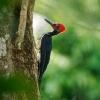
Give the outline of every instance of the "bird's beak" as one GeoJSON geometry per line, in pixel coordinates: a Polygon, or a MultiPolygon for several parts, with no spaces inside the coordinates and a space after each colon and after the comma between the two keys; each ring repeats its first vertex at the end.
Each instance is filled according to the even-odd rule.
{"type": "Polygon", "coordinates": [[[46,19],[44,20],[52,26],[54,23],[49,21],[49,20],[46,19]]]}

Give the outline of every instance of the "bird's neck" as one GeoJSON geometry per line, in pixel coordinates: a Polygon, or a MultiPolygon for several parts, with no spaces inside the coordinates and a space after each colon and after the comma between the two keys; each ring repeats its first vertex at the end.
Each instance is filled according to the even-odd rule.
{"type": "Polygon", "coordinates": [[[58,33],[55,29],[53,32],[49,32],[48,35],[51,36],[57,35],[58,33]]]}

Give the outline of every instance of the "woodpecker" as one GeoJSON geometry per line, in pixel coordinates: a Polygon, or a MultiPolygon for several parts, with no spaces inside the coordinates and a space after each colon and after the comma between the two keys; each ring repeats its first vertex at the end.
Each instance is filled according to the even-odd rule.
{"type": "Polygon", "coordinates": [[[66,29],[64,25],[60,23],[53,23],[46,19],[44,20],[51,25],[53,29],[53,31],[51,32],[49,32],[43,35],[41,39],[40,37],[41,42],[40,49],[39,48],[40,56],[40,60],[38,66],[38,70],[39,76],[38,80],[40,84],[41,82],[41,80],[44,73],[48,65],[50,58],[50,56],[52,48],[52,36],[58,35],[59,33],[63,33],[66,29]]]}

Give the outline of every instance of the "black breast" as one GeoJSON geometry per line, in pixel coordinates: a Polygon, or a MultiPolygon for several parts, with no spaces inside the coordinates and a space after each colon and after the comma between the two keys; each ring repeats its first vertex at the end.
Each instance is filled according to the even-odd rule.
{"type": "Polygon", "coordinates": [[[52,48],[52,37],[50,35],[46,34],[45,34],[42,39],[41,44],[41,50],[45,50],[50,52],[52,48]]]}

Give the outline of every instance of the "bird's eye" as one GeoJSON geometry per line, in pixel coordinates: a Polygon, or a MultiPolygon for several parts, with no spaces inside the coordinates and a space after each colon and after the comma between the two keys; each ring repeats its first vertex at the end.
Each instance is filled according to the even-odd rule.
{"type": "Polygon", "coordinates": [[[58,26],[58,24],[55,25],[58,26]]]}
{"type": "Polygon", "coordinates": [[[57,25],[59,24],[53,24],[53,29],[59,31],[60,29],[61,28],[57,25]]]}
{"type": "Polygon", "coordinates": [[[59,26],[57,25],[56,24],[56,29],[59,30],[59,26]]]}

